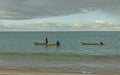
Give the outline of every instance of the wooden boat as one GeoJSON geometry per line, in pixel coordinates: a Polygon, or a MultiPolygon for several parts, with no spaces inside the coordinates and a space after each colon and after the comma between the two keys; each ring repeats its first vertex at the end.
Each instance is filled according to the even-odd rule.
{"type": "Polygon", "coordinates": [[[45,43],[37,42],[33,42],[34,45],[47,45],[45,43]]]}
{"type": "Polygon", "coordinates": [[[47,46],[55,46],[57,44],[51,43],[47,43],[49,44],[38,42],[32,42],[36,45],[40,45],[47,46]]]}
{"type": "Polygon", "coordinates": [[[100,43],[94,42],[81,42],[83,46],[84,45],[104,45],[101,41],[100,43]]]}

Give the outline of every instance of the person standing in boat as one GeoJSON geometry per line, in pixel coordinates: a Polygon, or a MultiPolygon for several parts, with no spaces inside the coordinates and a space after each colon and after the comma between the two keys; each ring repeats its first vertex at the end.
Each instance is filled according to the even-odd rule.
{"type": "Polygon", "coordinates": [[[56,46],[59,47],[60,45],[60,43],[57,39],[56,46]]]}
{"type": "Polygon", "coordinates": [[[46,36],[45,43],[48,44],[48,38],[46,36]]]}

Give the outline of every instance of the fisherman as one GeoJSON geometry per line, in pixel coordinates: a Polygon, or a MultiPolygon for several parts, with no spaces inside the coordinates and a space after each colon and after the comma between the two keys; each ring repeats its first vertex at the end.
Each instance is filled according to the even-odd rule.
{"type": "Polygon", "coordinates": [[[59,47],[60,45],[60,43],[57,39],[56,46],[59,47]]]}
{"type": "Polygon", "coordinates": [[[99,43],[102,45],[104,45],[104,43],[102,42],[99,43]]]}
{"type": "Polygon", "coordinates": [[[46,36],[46,40],[45,38],[46,46],[48,43],[48,38],[46,36]]]}

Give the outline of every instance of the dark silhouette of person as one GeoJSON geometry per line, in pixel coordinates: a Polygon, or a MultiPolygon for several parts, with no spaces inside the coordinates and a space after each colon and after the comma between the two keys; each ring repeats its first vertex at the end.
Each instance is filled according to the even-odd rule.
{"type": "Polygon", "coordinates": [[[48,39],[47,36],[45,40],[46,44],[48,44],[48,39]]]}
{"type": "Polygon", "coordinates": [[[104,45],[104,43],[102,42],[99,43],[102,45],[104,45]]]}
{"type": "Polygon", "coordinates": [[[60,43],[57,39],[56,46],[59,47],[60,45],[60,43]]]}

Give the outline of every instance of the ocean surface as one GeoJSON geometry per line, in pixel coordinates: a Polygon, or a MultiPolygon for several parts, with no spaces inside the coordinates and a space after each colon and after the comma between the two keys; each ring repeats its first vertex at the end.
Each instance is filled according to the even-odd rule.
{"type": "Polygon", "coordinates": [[[0,67],[16,67],[33,68],[48,67],[46,68],[52,67],[57,68],[61,68],[67,70],[73,70],[85,72],[120,72],[120,31],[80,31],[56,32],[34,32],[30,31],[32,32],[0,32],[0,67]],[[43,42],[44,44],[46,36],[48,39],[49,43],[56,43],[57,40],[61,41],[60,42],[60,47],[52,46],[37,46],[32,43],[35,42],[43,42]],[[101,41],[105,44],[103,45],[82,45],[81,42],[100,42],[101,41]]]}

